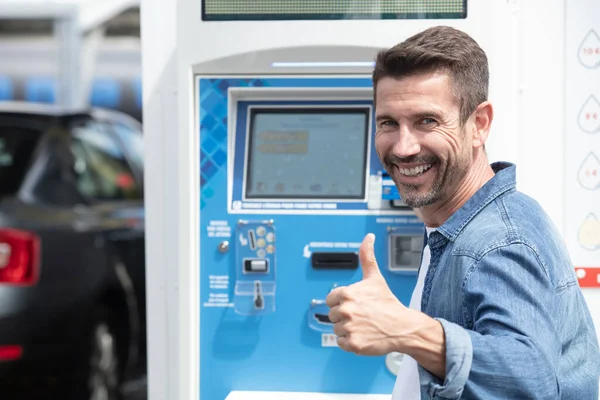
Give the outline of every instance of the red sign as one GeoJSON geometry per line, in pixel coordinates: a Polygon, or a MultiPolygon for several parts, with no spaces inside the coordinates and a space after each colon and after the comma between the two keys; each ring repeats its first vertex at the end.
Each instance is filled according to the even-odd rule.
{"type": "Polygon", "coordinates": [[[578,279],[580,287],[585,288],[600,288],[600,267],[576,267],[576,272],[578,279]]]}

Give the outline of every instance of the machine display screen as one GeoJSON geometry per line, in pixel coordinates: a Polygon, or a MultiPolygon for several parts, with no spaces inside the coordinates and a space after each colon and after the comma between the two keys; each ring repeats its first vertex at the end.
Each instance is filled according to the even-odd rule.
{"type": "Polygon", "coordinates": [[[203,0],[202,19],[208,21],[222,20],[303,20],[362,19],[465,19],[467,14],[467,0],[320,0],[203,0]]]}
{"type": "Polygon", "coordinates": [[[250,107],[250,117],[245,189],[245,197],[249,199],[363,199],[365,195],[370,107],[352,108],[260,108],[250,107]]]}

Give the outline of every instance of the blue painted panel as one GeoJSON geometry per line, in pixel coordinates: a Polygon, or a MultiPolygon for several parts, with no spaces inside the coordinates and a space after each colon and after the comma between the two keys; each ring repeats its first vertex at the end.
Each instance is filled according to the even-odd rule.
{"type": "Polygon", "coordinates": [[[2,101],[13,100],[14,96],[14,86],[12,81],[9,77],[4,75],[0,75],[0,101],[2,101]]]}
{"type": "Polygon", "coordinates": [[[36,77],[27,78],[25,85],[25,101],[44,103],[54,103],[56,99],[56,80],[51,77],[36,77]]]}
{"type": "Polygon", "coordinates": [[[93,106],[111,108],[117,108],[119,105],[121,97],[121,90],[119,82],[117,80],[110,78],[96,78],[93,82],[91,97],[90,101],[93,106]]]}

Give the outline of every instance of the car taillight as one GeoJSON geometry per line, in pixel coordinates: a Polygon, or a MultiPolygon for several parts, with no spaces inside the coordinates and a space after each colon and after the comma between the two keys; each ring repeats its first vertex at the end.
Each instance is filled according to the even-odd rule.
{"type": "Polygon", "coordinates": [[[27,232],[14,229],[0,229],[0,284],[27,285],[32,285],[37,282],[39,274],[39,257],[40,249],[39,238],[34,234],[27,232]]]}
{"type": "Polygon", "coordinates": [[[10,345],[6,346],[0,346],[0,361],[13,361],[18,359],[22,357],[23,352],[23,348],[21,346],[15,345],[10,345]]]}

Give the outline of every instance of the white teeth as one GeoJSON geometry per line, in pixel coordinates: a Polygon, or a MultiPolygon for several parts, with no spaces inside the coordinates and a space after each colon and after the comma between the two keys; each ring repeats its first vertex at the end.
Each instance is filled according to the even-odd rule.
{"type": "Polygon", "coordinates": [[[426,165],[418,166],[419,167],[407,168],[399,168],[400,173],[407,176],[416,176],[421,174],[431,168],[432,167],[431,163],[426,165]]]}

